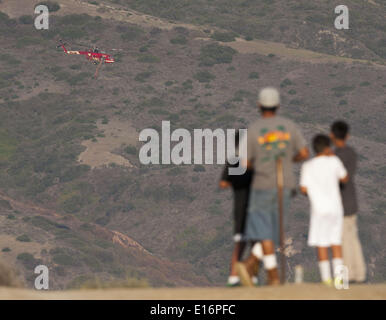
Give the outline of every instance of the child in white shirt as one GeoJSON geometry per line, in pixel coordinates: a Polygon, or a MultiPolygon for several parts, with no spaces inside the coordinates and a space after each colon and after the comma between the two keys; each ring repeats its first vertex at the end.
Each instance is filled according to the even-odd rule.
{"type": "Polygon", "coordinates": [[[334,155],[330,146],[331,142],[328,136],[324,135],[317,135],[313,140],[313,146],[316,156],[312,159],[304,163],[301,169],[300,187],[301,191],[309,197],[311,206],[311,214],[308,241],[308,245],[317,247],[318,254],[319,266],[322,282],[328,285],[332,285],[330,265],[328,254],[328,247],[332,249],[334,276],[337,277],[338,267],[342,265],[342,250],[341,246],[343,225],[343,208],[339,186],[339,182],[344,183],[348,181],[348,176],[345,168],[339,158],[334,155]]]}

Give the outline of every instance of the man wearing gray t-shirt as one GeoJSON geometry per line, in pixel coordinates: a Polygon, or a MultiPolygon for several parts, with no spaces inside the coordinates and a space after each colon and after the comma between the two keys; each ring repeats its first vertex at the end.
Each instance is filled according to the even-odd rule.
{"type": "MultiPolygon", "coordinates": [[[[278,116],[277,111],[280,105],[280,94],[275,88],[268,87],[260,90],[258,104],[262,117],[249,126],[246,139],[241,142],[246,150],[246,158],[241,160],[243,164],[254,170],[253,178],[246,224],[246,239],[253,242],[261,242],[264,255],[263,262],[268,274],[269,284],[278,284],[279,280],[275,252],[275,246],[279,241],[279,224],[276,161],[280,157],[283,170],[283,210],[285,215],[289,205],[291,190],[295,189],[295,179],[292,166],[293,162],[303,161],[308,158],[309,152],[306,146],[306,142],[299,129],[291,120],[278,116]]],[[[253,269],[251,260],[249,257],[246,262],[236,265],[243,283],[247,285],[251,283],[248,277],[253,269]]]]}

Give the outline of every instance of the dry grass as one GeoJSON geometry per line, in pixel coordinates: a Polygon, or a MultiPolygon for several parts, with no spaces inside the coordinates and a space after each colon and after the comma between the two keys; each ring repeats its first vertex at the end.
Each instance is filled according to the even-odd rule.
{"type": "Polygon", "coordinates": [[[21,287],[21,284],[15,273],[14,273],[12,269],[0,263],[0,288],[1,286],[6,287],[21,287]]]}

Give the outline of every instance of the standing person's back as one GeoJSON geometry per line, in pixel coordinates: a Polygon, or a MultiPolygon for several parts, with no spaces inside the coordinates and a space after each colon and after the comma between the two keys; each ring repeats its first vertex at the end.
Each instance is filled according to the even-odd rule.
{"type": "Polygon", "coordinates": [[[311,219],[308,245],[313,246],[323,246],[340,245],[342,234],[341,230],[343,221],[343,209],[339,187],[339,179],[346,177],[346,172],[340,160],[335,155],[325,155],[316,157],[304,163],[302,167],[301,179],[300,184],[307,188],[307,194],[310,200],[311,208],[311,219]],[[330,221],[331,223],[325,222],[330,221]]]}
{"type": "Polygon", "coordinates": [[[332,281],[328,249],[331,248],[333,257],[332,261],[334,273],[334,277],[338,278],[339,270],[343,263],[342,256],[342,249],[341,245],[342,241],[343,209],[339,187],[339,183],[346,183],[348,180],[347,172],[339,158],[334,155],[330,147],[331,142],[328,136],[322,135],[316,135],[313,140],[313,146],[316,156],[312,159],[304,163],[301,169],[300,186],[302,193],[308,195],[311,205],[311,213],[308,240],[308,245],[317,248],[319,268],[322,282],[328,285],[332,285],[332,281]]]}
{"type": "MultiPolygon", "coordinates": [[[[247,149],[246,156],[243,160],[243,165],[253,169],[254,173],[248,208],[246,227],[246,239],[253,243],[261,242],[263,250],[263,262],[268,274],[268,280],[270,284],[279,284],[279,279],[274,245],[279,243],[279,209],[278,200],[279,196],[277,182],[277,159],[281,159],[283,174],[283,186],[282,193],[283,213],[284,217],[289,208],[291,189],[295,189],[295,179],[292,166],[293,162],[305,160],[308,156],[308,150],[306,146],[306,142],[297,126],[290,120],[276,115],[280,105],[280,93],[274,88],[269,87],[260,90],[258,105],[262,116],[248,128],[247,138],[243,140],[240,150],[247,149]]],[[[250,277],[254,266],[244,262],[236,265],[242,282],[247,285],[251,285],[250,277]]],[[[252,254],[258,259],[261,250],[252,250],[252,254]]]]}
{"type": "Polygon", "coordinates": [[[343,186],[341,192],[342,200],[344,208],[345,216],[350,216],[356,214],[358,210],[358,206],[356,193],[355,182],[355,177],[357,166],[357,155],[354,149],[347,145],[343,145],[345,146],[335,148],[335,153],[338,158],[342,161],[344,165],[347,170],[350,177],[349,181],[343,186]]]}
{"type": "Polygon", "coordinates": [[[298,153],[306,144],[305,140],[297,126],[289,119],[280,116],[260,118],[248,128],[248,158],[252,163],[254,170],[253,188],[259,190],[276,189],[276,160],[279,156],[282,160],[284,176],[284,187],[291,189],[295,188],[295,178],[292,167],[294,158],[298,153]]]}
{"type": "Polygon", "coordinates": [[[319,156],[305,162],[302,169],[304,174],[307,173],[302,182],[307,186],[308,192],[307,192],[311,202],[311,213],[326,215],[330,215],[328,214],[343,216],[343,209],[339,187],[339,173],[338,171],[341,167],[341,163],[337,157],[333,155],[328,155],[324,156],[319,156]]]}
{"type": "Polygon", "coordinates": [[[357,166],[357,155],[354,149],[346,144],[348,137],[349,128],[348,124],[343,121],[335,121],[331,128],[331,137],[335,147],[335,153],[343,163],[347,170],[350,178],[347,184],[343,185],[341,189],[341,193],[344,210],[343,231],[343,239],[342,244],[344,265],[348,268],[350,281],[363,282],[366,278],[366,266],[360,241],[358,235],[357,219],[358,205],[355,187],[355,177],[357,166]]]}
{"type": "MultiPolygon", "coordinates": [[[[239,163],[231,164],[227,162],[223,170],[223,171],[220,183],[220,187],[223,188],[231,187],[233,191],[234,199],[233,213],[234,227],[234,234],[233,238],[234,242],[234,249],[233,249],[230,267],[230,274],[226,285],[231,287],[240,285],[240,280],[235,268],[235,264],[240,261],[246,245],[244,231],[245,233],[245,224],[247,212],[249,196],[253,173],[253,170],[246,170],[244,174],[240,175],[233,175],[229,174],[229,169],[232,167],[239,167],[239,163]]],[[[237,131],[235,138],[237,151],[238,154],[239,131],[237,131]]],[[[256,276],[253,281],[257,281],[256,276]]]]}

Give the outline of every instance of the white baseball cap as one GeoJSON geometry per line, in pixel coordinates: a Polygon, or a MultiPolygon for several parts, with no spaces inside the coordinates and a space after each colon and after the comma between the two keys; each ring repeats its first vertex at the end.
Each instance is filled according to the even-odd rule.
{"type": "Polygon", "coordinates": [[[279,92],[276,88],[272,87],[267,87],[265,88],[264,88],[259,92],[258,103],[262,106],[266,108],[271,108],[279,106],[280,102],[280,96],[279,92]]]}

